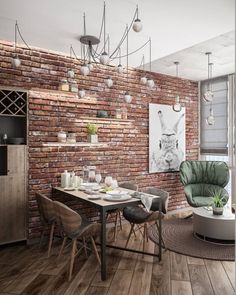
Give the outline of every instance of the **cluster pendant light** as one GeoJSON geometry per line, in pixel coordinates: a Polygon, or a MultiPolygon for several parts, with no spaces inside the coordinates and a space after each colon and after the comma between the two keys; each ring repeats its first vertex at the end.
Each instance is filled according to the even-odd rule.
{"type": "MultiPolygon", "coordinates": [[[[132,52],[129,52],[128,44],[129,36],[131,29],[135,32],[139,33],[142,29],[142,23],[139,17],[139,11],[137,6],[132,20],[130,26],[126,25],[126,27],[122,37],[113,51],[110,48],[110,38],[108,33],[107,35],[106,20],[106,3],[104,2],[103,10],[103,14],[99,37],[88,35],[86,31],[86,22],[85,13],[83,19],[84,27],[83,34],[80,38],[81,48],[81,56],[83,63],[80,68],[80,74],[84,76],[89,75],[92,70],[94,65],[99,64],[106,66],[117,59],[119,60],[119,62],[115,69],[118,74],[124,74],[124,68],[122,65],[122,58],[126,57],[126,79],[127,89],[124,98],[126,102],[131,102],[132,99],[129,93],[128,88],[128,69],[129,55],[133,54],[145,47],[147,45],[149,45],[150,58],[149,67],[150,72],[151,70],[151,38],[140,47],[132,52]],[[125,41],[126,39],[126,54],[122,54],[122,47],[125,41]],[[101,49],[100,43],[102,43],[102,47],[101,49]]],[[[153,88],[155,84],[151,78],[145,78],[140,82],[150,88],[153,88]]],[[[112,78],[109,76],[104,80],[106,87],[110,88],[114,85],[112,78]]]]}
{"type": "MultiPolygon", "coordinates": [[[[172,107],[175,112],[180,112],[182,109],[182,107],[180,103],[180,99],[179,95],[176,95],[175,99],[175,103],[172,107]]],[[[178,80],[179,76],[179,62],[177,61],[175,61],[174,64],[176,67],[176,78],[178,79],[177,82],[177,87],[179,90],[179,78],[178,80]]]]}

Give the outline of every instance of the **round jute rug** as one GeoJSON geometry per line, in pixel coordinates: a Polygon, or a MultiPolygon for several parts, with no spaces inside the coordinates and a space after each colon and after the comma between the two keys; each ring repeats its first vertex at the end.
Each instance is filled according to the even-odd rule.
{"type": "MultiPolygon", "coordinates": [[[[193,231],[193,226],[192,219],[190,218],[188,219],[177,219],[163,220],[162,227],[162,234],[163,238],[166,248],[172,251],[182,254],[195,257],[202,258],[218,260],[235,261],[235,247],[232,245],[227,245],[215,244],[203,241],[194,236],[193,231]]],[[[152,241],[158,244],[158,233],[155,225],[152,225],[149,229],[149,236],[152,241]]]]}

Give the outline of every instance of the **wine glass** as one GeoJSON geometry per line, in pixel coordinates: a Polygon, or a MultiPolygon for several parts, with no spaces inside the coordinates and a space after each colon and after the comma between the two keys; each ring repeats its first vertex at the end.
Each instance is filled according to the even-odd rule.
{"type": "Polygon", "coordinates": [[[106,176],[105,179],[105,185],[109,187],[112,186],[113,182],[113,180],[111,176],[106,176]]]}
{"type": "Polygon", "coordinates": [[[95,179],[98,184],[100,184],[100,183],[102,179],[101,173],[96,173],[95,175],[95,179]]]}

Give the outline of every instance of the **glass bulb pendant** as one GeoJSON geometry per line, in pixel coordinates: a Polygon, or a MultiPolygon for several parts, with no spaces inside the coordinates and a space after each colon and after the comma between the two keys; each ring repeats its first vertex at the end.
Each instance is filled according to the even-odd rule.
{"type": "Polygon", "coordinates": [[[88,74],[90,73],[89,68],[87,64],[83,64],[80,68],[80,73],[84,76],[90,75],[88,74]]]}
{"type": "Polygon", "coordinates": [[[100,63],[104,65],[110,64],[109,63],[110,59],[107,53],[105,52],[103,52],[100,57],[100,63]]]}
{"type": "Polygon", "coordinates": [[[215,120],[212,108],[210,109],[210,113],[206,120],[206,123],[209,125],[214,125],[215,121],[215,120]]]}
{"type": "Polygon", "coordinates": [[[144,76],[140,78],[140,82],[142,85],[146,85],[147,83],[147,78],[148,77],[144,76]]]}
{"type": "Polygon", "coordinates": [[[113,81],[109,76],[105,81],[106,86],[109,88],[111,88],[113,85],[113,81]]]}
{"type": "Polygon", "coordinates": [[[125,94],[124,98],[126,103],[131,103],[132,99],[132,98],[128,91],[126,91],[125,94]]]}
{"type": "Polygon", "coordinates": [[[123,68],[121,64],[119,64],[116,68],[117,73],[122,74],[123,72],[123,68]]]}
{"type": "Polygon", "coordinates": [[[172,109],[176,112],[180,112],[182,109],[182,107],[179,101],[179,97],[177,94],[175,101],[175,103],[172,107],[172,109]]]}
{"type": "Polygon", "coordinates": [[[20,67],[21,63],[21,61],[18,56],[17,54],[14,58],[13,57],[11,63],[14,68],[16,68],[20,67]]]}
{"type": "Polygon", "coordinates": [[[154,81],[152,80],[154,79],[149,79],[151,78],[147,79],[147,84],[148,88],[152,89],[155,85],[154,81]]]}
{"type": "Polygon", "coordinates": [[[143,26],[142,25],[141,20],[137,18],[137,20],[136,18],[133,24],[133,30],[136,32],[140,32],[141,31],[143,26]]]}
{"type": "Polygon", "coordinates": [[[68,72],[68,77],[72,79],[75,77],[75,74],[73,70],[71,68],[68,72]]]}
{"type": "Polygon", "coordinates": [[[85,90],[84,89],[80,89],[78,92],[79,94],[80,99],[81,98],[85,97],[85,90]]]}
{"type": "Polygon", "coordinates": [[[214,95],[212,91],[208,89],[203,95],[203,100],[206,102],[212,102],[214,95]]]}

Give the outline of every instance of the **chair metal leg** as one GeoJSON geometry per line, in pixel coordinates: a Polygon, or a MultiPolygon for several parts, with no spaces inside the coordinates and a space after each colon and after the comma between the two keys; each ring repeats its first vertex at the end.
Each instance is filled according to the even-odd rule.
{"type": "Polygon", "coordinates": [[[67,239],[66,235],[63,239],[63,240],[59,253],[58,258],[60,258],[63,252],[67,239]]]}
{"type": "Polygon", "coordinates": [[[48,250],[47,258],[49,258],[51,250],[51,249],[53,238],[54,231],[55,225],[54,221],[51,226],[50,235],[49,241],[48,250]]]}
{"type": "Polygon", "coordinates": [[[70,281],[72,276],[73,267],[75,255],[76,249],[76,240],[77,239],[73,240],[72,245],[71,257],[70,262],[69,272],[69,276],[68,281],[70,281]]]}
{"type": "MultiPolygon", "coordinates": [[[[161,235],[161,239],[163,246],[163,248],[166,249],[165,243],[162,236],[161,235]]],[[[157,228],[157,231],[159,231],[159,228],[157,220],[155,223],[157,228]]]]}
{"type": "Polygon", "coordinates": [[[101,265],[101,261],[97,250],[95,242],[92,236],[90,237],[94,251],[95,254],[98,261],[99,265],[101,265]]]}
{"type": "Polygon", "coordinates": [[[116,214],[115,224],[114,235],[114,241],[116,241],[117,231],[118,215],[118,211],[116,214]]]}
{"type": "Polygon", "coordinates": [[[133,224],[132,222],[131,227],[128,237],[125,247],[126,249],[127,247],[131,236],[134,226],[134,222],[133,224]]]}

